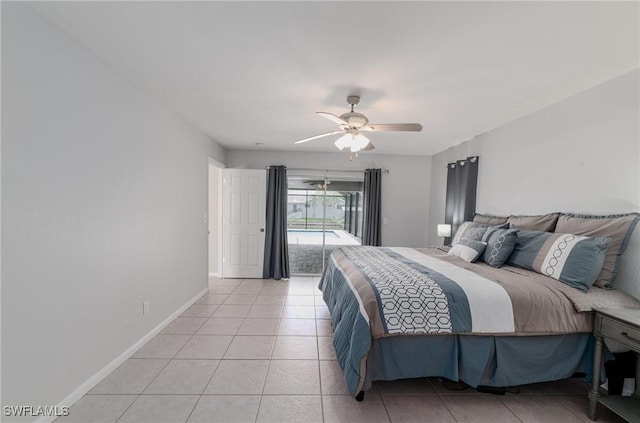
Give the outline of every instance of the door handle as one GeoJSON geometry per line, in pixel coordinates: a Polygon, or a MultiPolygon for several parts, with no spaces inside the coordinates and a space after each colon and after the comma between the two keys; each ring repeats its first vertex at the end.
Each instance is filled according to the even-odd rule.
{"type": "Polygon", "coordinates": [[[264,232],[266,230],[264,228],[260,228],[260,232],[264,232]]]}

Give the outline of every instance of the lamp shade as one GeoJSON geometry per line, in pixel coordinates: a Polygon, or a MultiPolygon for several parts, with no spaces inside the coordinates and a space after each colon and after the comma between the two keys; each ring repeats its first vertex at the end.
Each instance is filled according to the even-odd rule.
{"type": "Polygon", "coordinates": [[[449,224],[438,224],[437,227],[437,235],[440,237],[450,237],[451,235],[451,225],[449,224]]]}

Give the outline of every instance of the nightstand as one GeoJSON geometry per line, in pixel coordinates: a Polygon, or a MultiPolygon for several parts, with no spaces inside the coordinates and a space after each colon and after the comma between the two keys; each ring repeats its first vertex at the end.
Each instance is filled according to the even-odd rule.
{"type": "Polygon", "coordinates": [[[594,354],[593,381],[589,396],[590,403],[589,416],[592,420],[596,420],[596,407],[599,402],[629,422],[640,422],[640,310],[620,309],[595,309],[594,324],[594,335],[596,339],[594,354]],[[602,364],[602,354],[603,342],[605,338],[613,340],[625,345],[636,352],[636,368],[635,391],[631,397],[601,395],[599,390],[600,380],[600,372],[602,364]]]}

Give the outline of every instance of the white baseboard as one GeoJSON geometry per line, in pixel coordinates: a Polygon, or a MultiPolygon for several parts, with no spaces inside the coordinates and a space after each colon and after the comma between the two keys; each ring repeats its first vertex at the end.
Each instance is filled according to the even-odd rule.
{"type": "MultiPolygon", "coordinates": [[[[200,292],[168,317],[143,337],[91,377],[65,398],[58,404],[58,407],[67,406],[71,406],[81,398],[103,379],[129,358],[143,345],[156,335],[173,320],[184,312],[188,308],[192,305],[206,293],[209,291],[207,287],[200,292]]],[[[36,420],[35,423],[51,423],[56,417],[43,416],[36,420]]]]}

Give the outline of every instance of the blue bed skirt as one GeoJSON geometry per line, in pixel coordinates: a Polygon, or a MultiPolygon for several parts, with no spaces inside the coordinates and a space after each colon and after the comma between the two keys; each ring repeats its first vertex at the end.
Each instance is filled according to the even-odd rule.
{"type": "Polygon", "coordinates": [[[374,380],[391,380],[424,377],[442,377],[456,381],[462,381],[473,387],[482,386],[504,387],[564,379],[578,372],[586,374],[588,380],[592,372],[593,354],[593,337],[591,333],[575,333],[570,334],[547,336],[483,336],[461,335],[405,336],[394,336],[375,340],[367,357],[367,369],[364,390],[368,390],[374,380]]]}

